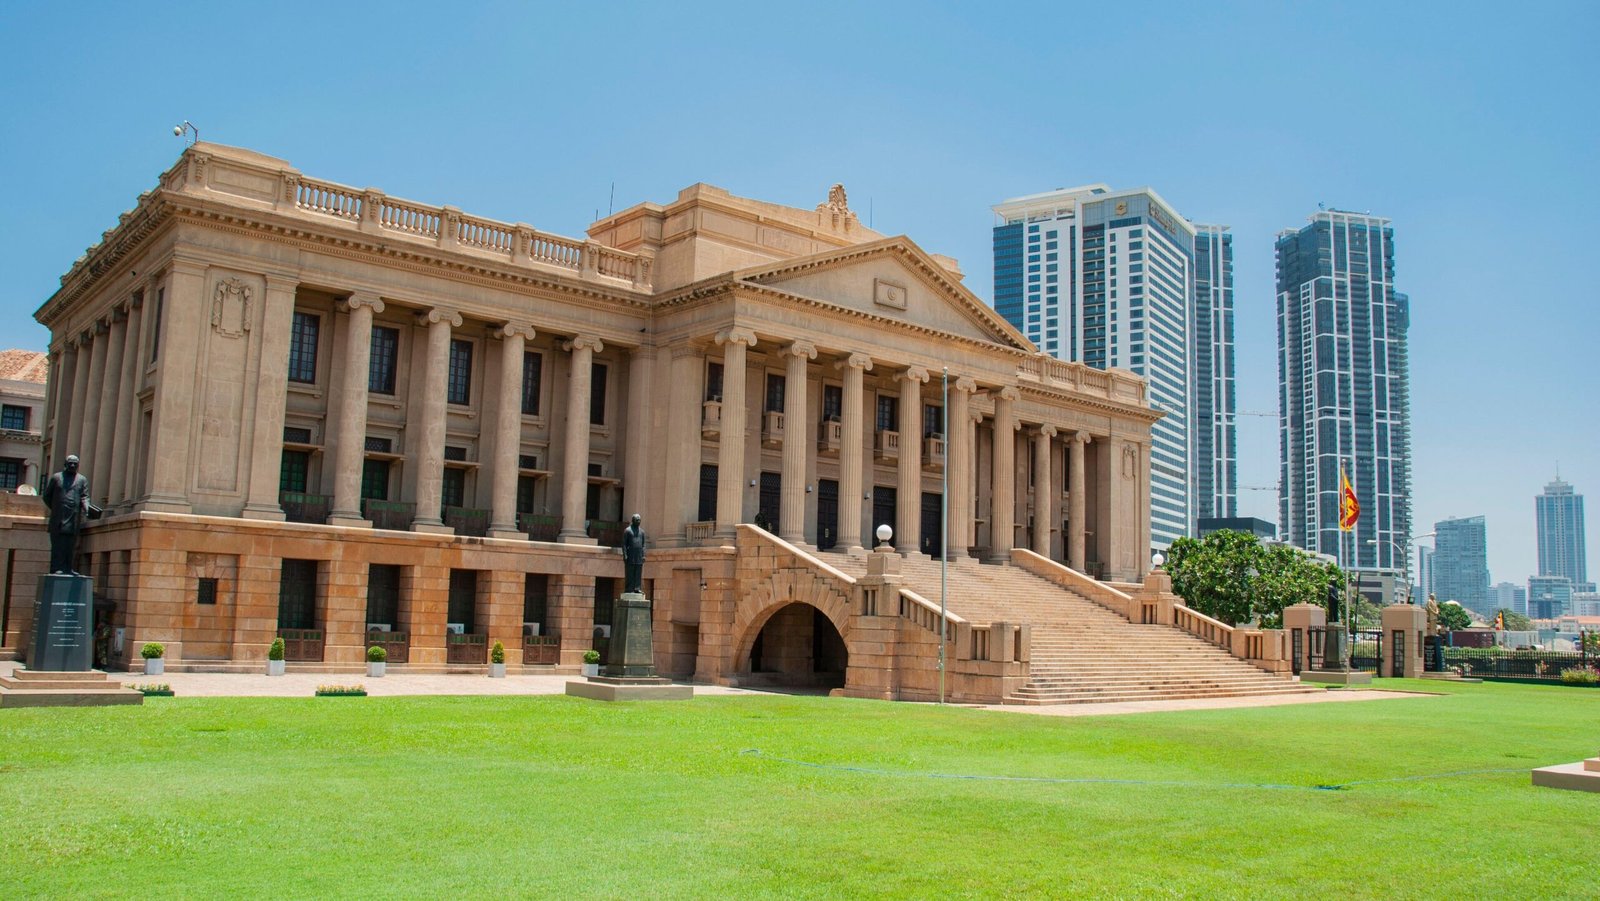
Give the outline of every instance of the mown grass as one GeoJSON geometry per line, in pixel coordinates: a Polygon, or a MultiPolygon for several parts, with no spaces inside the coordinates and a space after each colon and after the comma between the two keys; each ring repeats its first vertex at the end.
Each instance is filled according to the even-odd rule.
{"type": "Polygon", "coordinates": [[[1593,756],[1600,748],[1600,691],[1517,685],[1382,682],[1446,693],[1436,698],[1072,719],[812,697],[702,697],[691,702],[607,704],[565,698],[149,699],[142,708],[0,710],[0,881],[9,897],[360,897],[1087,897],[1594,897],[1600,889],[1600,795],[1532,788],[1528,768],[1593,756]]]}

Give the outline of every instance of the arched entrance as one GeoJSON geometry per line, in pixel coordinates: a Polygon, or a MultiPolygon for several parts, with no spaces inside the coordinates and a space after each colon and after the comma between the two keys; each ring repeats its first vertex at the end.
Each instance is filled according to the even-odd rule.
{"type": "Polygon", "coordinates": [[[795,602],[781,607],[770,616],[755,636],[738,675],[739,684],[821,689],[842,688],[845,684],[848,654],[844,639],[824,611],[805,603],[795,602]]]}

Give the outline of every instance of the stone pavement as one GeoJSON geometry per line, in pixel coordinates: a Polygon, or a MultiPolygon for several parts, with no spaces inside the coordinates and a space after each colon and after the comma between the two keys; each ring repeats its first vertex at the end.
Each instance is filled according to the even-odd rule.
{"type": "MultiPolygon", "coordinates": [[[[319,685],[363,685],[370,696],[445,695],[563,695],[567,681],[581,677],[570,675],[511,675],[496,680],[483,675],[443,674],[388,674],[379,678],[367,678],[364,673],[290,673],[272,678],[262,673],[169,673],[158,676],[112,672],[110,678],[130,686],[151,683],[169,684],[179,697],[310,697],[319,685]]],[[[1431,697],[1420,693],[1392,691],[1342,690],[1303,695],[1087,704],[1028,706],[997,705],[972,708],[1052,716],[1081,716],[1266,706],[1327,702],[1344,702],[1431,697]]],[[[695,684],[696,696],[759,696],[771,692],[712,685],[695,684]]],[[[0,660],[0,676],[8,676],[20,664],[0,660]]]]}

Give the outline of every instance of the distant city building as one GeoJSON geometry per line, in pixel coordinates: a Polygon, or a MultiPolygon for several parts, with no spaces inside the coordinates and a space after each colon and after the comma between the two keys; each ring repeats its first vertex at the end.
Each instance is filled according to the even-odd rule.
{"type": "Polygon", "coordinates": [[[1572,614],[1573,590],[1571,582],[1564,577],[1552,576],[1534,576],[1529,578],[1527,591],[1528,615],[1534,619],[1548,619],[1572,614]]]}
{"type": "Polygon", "coordinates": [[[13,349],[0,351],[0,491],[16,491],[23,485],[40,488],[41,449],[48,366],[48,356],[41,352],[13,349]]]}
{"type": "Polygon", "coordinates": [[[1237,466],[1232,237],[1226,226],[1195,224],[1195,281],[1192,349],[1193,357],[1193,389],[1192,398],[1194,499],[1196,519],[1237,517],[1237,466]]]}
{"type": "Polygon", "coordinates": [[[1117,191],[1101,183],[1011,199],[992,208],[1000,221],[994,229],[994,309],[1047,354],[1099,368],[1126,368],[1148,379],[1152,404],[1166,415],[1154,426],[1151,459],[1151,538],[1156,548],[1195,531],[1197,517],[1236,514],[1236,483],[1231,236],[1225,226],[1191,225],[1151,188],[1117,191]]]}
{"type": "Polygon", "coordinates": [[[1573,614],[1577,616],[1591,617],[1600,616],[1600,592],[1591,591],[1573,592],[1571,603],[1573,614]]]}
{"type": "Polygon", "coordinates": [[[1572,486],[1558,477],[1545,486],[1544,493],[1535,497],[1538,564],[1538,575],[1566,577],[1574,586],[1587,582],[1585,532],[1583,496],[1575,493],[1572,486]]]}
{"type": "Polygon", "coordinates": [[[1254,517],[1207,517],[1199,519],[1197,523],[1197,534],[1202,537],[1218,531],[1230,530],[1250,533],[1261,539],[1271,540],[1276,538],[1276,528],[1274,523],[1254,517]]]}
{"type": "MultiPolygon", "coordinates": [[[[1435,526],[1436,535],[1432,569],[1434,592],[1440,601],[1455,600],[1468,609],[1484,614],[1489,611],[1489,573],[1487,563],[1486,530],[1484,516],[1440,521],[1435,526]]],[[[1530,588],[1530,604],[1533,596],[1530,588]]]]}
{"type": "Polygon", "coordinates": [[[1433,569],[1434,549],[1419,545],[1417,549],[1418,557],[1417,578],[1415,596],[1424,599],[1434,593],[1433,569]]]}
{"type": "Polygon", "coordinates": [[[1490,607],[1494,612],[1504,608],[1520,614],[1527,615],[1527,592],[1526,587],[1507,582],[1500,582],[1490,588],[1490,607]]]}
{"type": "Polygon", "coordinates": [[[1276,242],[1280,412],[1280,526],[1284,538],[1297,546],[1335,556],[1343,566],[1354,569],[1404,572],[1412,521],[1408,357],[1409,301],[1394,289],[1393,232],[1388,219],[1336,210],[1317,211],[1302,229],[1281,231],[1276,242]],[[1341,465],[1350,479],[1362,509],[1353,533],[1339,530],[1341,465]]]}

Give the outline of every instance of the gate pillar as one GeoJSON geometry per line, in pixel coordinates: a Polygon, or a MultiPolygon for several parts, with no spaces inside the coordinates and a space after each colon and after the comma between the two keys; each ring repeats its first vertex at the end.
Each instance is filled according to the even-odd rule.
{"type": "Polygon", "coordinates": [[[1383,608],[1381,621],[1383,630],[1382,654],[1379,665],[1379,674],[1384,677],[1419,678],[1423,671],[1423,639],[1426,629],[1426,613],[1424,607],[1409,605],[1397,604],[1383,608]]]}
{"type": "Polygon", "coordinates": [[[1322,630],[1326,628],[1326,611],[1321,605],[1302,603],[1286,607],[1283,612],[1283,628],[1290,638],[1291,672],[1298,674],[1312,667],[1311,652],[1311,629],[1322,630]]]}

